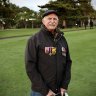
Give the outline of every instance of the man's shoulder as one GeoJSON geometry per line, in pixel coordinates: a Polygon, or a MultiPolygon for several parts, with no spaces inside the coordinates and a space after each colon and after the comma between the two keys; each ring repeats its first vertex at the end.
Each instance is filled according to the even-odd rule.
{"type": "Polygon", "coordinates": [[[63,31],[60,31],[62,36],[62,38],[67,44],[66,36],[65,36],[63,31]]]}
{"type": "Polygon", "coordinates": [[[37,32],[31,36],[30,35],[29,40],[35,40],[39,38],[41,34],[41,31],[39,31],[37,32]]]}

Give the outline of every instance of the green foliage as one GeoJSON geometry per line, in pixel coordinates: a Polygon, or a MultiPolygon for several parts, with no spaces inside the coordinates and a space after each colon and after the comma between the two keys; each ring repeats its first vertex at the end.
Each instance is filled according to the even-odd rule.
{"type": "Polygon", "coordinates": [[[10,26],[15,24],[14,20],[13,20],[15,15],[14,14],[13,8],[12,10],[10,6],[9,0],[1,0],[0,3],[0,17],[1,25],[5,28],[7,28],[12,27],[10,26]]]}
{"type": "Polygon", "coordinates": [[[9,0],[1,0],[0,3],[0,20],[2,18],[6,18],[7,17],[8,18],[9,17],[10,19],[12,12],[11,8],[10,10],[10,5],[9,0]]]}
{"type": "Polygon", "coordinates": [[[40,6],[38,7],[43,8],[45,8],[57,10],[61,17],[64,16],[65,18],[69,17],[68,18],[71,16],[72,17],[73,15],[73,17],[77,15],[78,16],[82,16],[80,17],[86,16],[86,17],[90,16],[88,17],[93,16],[89,14],[91,14],[95,11],[94,10],[91,5],[91,0],[57,0],[55,1],[51,1],[47,4],[40,6]]]}
{"type": "MultiPolygon", "coordinates": [[[[62,25],[63,20],[67,20],[71,19],[74,20],[83,18],[87,17],[85,18],[96,18],[96,11],[92,8],[91,4],[91,0],[56,0],[54,1],[50,0],[49,3],[41,6],[38,6],[42,9],[37,12],[33,11],[35,10],[30,10],[29,8],[25,7],[21,7],[21,8],[17,6],[16,5],[9,2],[9,0],[1,0],[0,3],[0,28],[15,28],[13,27],[18,28],[27,28],[36,27],[40,27],[41,24],[42,14],[46,11],[44,10],[43,9],[44,8],[57,10],[60,15],[60,19],[61,23],[60,25],[62,25]]],[[[71,20],[70,22],[72,22],[71,20]]]]}

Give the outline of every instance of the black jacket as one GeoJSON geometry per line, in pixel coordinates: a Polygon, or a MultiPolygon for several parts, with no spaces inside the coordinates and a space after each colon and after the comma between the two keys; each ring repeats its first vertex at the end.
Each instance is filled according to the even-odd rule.
{"type": "Polygon", "coordinates": [[[55,36],[44,27],[44,25],[43,25],[40,31],[33,36],[28,40],[28,44],[27,45],[25,57],[26,69],[28,75],[32,83],[32,90],[39,92],[45,96],[48,92],[50,88],[55,93],[59,92],[60,88],[64,88],[67,89],[71,78],[71,61],[69,52],[68,45],[66,41],[65,37],[64,37],[62,32],[59,31],[61,30],[56,29],[57,36],[55,36]]]}

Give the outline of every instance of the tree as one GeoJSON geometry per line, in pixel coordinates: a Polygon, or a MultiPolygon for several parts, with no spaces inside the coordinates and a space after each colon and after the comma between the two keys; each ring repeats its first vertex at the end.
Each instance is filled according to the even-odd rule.
{"type": "Polygon", "coordinates": [[[2,27],[2,28],[6,27],[11,26],[11,24],[14,20],[13,21],[14,15],[13,16],[14,12],[10,7],[10,3],[9,0],[1,0],[0,3],[0,19],[2,27]]]}
{"type": "MultiPolygon", "coordinates": [[[[35,11],[31,10],[30,9],[26,7],[21,7],[23,8],[19,8],[16,13],[15,17],[16,25],[17,28],[22,28],[20,27],[25,28],[26,28],[30,26],[30,27],[34,26],[32,24],[32,20],[36,18],[37,17],[37,13],[35,11]]],[[[17,8],[16,7],[16,9],[17,9],[17,8]]]]}
{"type": "MultiPolygon", "coordinates": [[[[50,2],[44,5],[40,6],[39,7],[43,9],[43,8],[52,9],[56,10],[60,15],[61,25],[62,27],[62,23],[66,20],[66,22],[69,22],[71,19],[74,24],[76,23],[74,22],[73,21],[77,19],[81,19],[87,17],[91,16],[89,15],[92,14],[93,10],[94,11],[91,5],[91,0],[57,0],[55,1],[48,1],[50,2]]],[[[72,23],[71,25],[73,25],[72,23]]]]}

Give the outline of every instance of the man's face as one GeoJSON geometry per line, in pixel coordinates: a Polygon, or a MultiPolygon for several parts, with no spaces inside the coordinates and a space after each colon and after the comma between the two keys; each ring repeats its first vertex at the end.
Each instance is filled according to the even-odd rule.
{"type": "Polygon", "coordinates": [[[46,16],[42,19],[42,22],[46,27],[49,31],[54,31],[58,25],[58,20],[59,22],[58,17],[58,16],[53,13],[54,14],[50,14],[46,16]]]}

